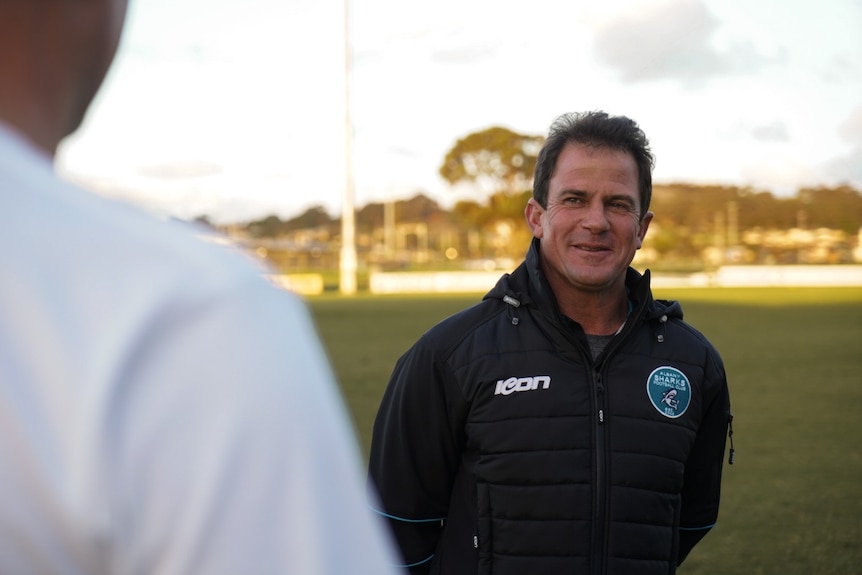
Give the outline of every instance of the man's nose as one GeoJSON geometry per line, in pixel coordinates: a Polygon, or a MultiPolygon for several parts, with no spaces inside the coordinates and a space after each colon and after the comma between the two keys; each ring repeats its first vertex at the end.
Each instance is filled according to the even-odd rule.
{"type": "Polygon", "coordinates": [[[585,212],[581,225],[585,228],[595,233],[607,230],[609,228],[609,224],[604,205],[601,202],[595,201],[590,203],[585,212]]]}

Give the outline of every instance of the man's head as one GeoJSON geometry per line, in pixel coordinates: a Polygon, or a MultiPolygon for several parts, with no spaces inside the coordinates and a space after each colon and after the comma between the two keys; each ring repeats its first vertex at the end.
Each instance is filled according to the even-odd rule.
{"type": "Polygon", "coordinates": [[[547,207],[548,189],[549,182],[555,170],[560,153],[567,143],[578,143],[594,148],[604,148],[626,152],[632,156],[638,168],[638,185],[640,201],[640,215],[642,219],[649,209],[652,191],[652,171],[654,164],[654,159],[645,134],[633,120],[623,116],[611,116],[604,112],[594,112],[565,114],[557,118],[552,125],[545,143],[538,157],[534,176],[533,197],[542,207],[547,207]]]}
{"type": "Polygon", "coordinates": [[[117,50],[127,7],[127,0],[0,0],[0,86],[0,120],[16,128],[49,154],[53,154],[60,140],[78,128],[91,102],[101,85],[117,50]]]}
{"type": "Polygon", "coordinates": [[[539,239],[543,270],[560,304],[564,307],[586,294],[623,294],[626,271],[636,252],[641,246],[652,218],[649,208],[652,159],[644,133],[628,118],[613,118],[601,113],[563,116],[554,123],[547,141],[539,156],[534,182],[534,192],[525,209],[526,218],[534,237],[539,239]]]}

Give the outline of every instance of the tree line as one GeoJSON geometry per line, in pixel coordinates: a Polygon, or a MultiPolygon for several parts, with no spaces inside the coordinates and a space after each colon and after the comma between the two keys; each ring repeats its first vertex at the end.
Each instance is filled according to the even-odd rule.
{"type": "MultiPolygon", "coordinates": [[[[655,184],[651,209],[657,214],[648,241],[659,252],[683,257],[696,256],[706,246],[714,243],[720,226],[742,233],[748,230],[778,230],[827,228],[855,236],[862,225],[862,192],[848,185],[801,188],[793,197],[779,197],[768,191],[736,186],[702,185],[680,182],[655,184]]],[[[395,202],[395,218],[400,223],[423,222],[472,230],[484,230],[506,221],[515,232],[514,240],[529,239],[529,233],[523,221],[524,207],[531,194],[532,176],[543,140],[541,136],[520,134],[496,125],[458,139],[443,159],[439,168],[440,176],[453,186],[468,186],[476,191],[477,200],[461,200],[447,210],[420,191],[413,197],[395,202]]],[[[259,238],[283,237],[301,229],[332,228],[332,237],[337,237],[340,218],[331,216],[322,206],[315,206],[294,217],[282,219],[274,215],[241,225],[248,235],[259,238]]],[[[370,233],[384,225],[384,207],[382,203],[370,203],[355,210],[358,233],[370,233]]]]}

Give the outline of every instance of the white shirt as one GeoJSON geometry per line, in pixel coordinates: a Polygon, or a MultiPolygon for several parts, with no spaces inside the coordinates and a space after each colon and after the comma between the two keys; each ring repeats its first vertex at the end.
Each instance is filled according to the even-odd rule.
{"type": "Polygon", "coordinates": [[[0,572],[12,574],[277,574],[392,574],[389,536],[367,506],[362,467],[349,418],[306,308],[298,298],[270,286],[246,258],[192,237],[183,225],[157,220],[126,205],[90,194],[57,179],[48,158],[0,123],[0,572]]]}

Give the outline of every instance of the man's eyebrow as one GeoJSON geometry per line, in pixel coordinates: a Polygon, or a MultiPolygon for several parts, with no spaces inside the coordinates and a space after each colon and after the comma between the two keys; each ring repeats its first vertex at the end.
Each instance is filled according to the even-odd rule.
{"type": "Polygon", "coordinates": [[[558,194],[559,197],[570,196],[575,196],[584,197],[592,195],[585,190],[575,189],[562,189],[558,194]]]}
{"type": "Polygon", "coordinates": [[[624,202],[629,204],[633,206],[636,205],[635,199],[628,195],[621,194],[617,195],[608,196],[606,199],[607,202],[624,202]]]}

